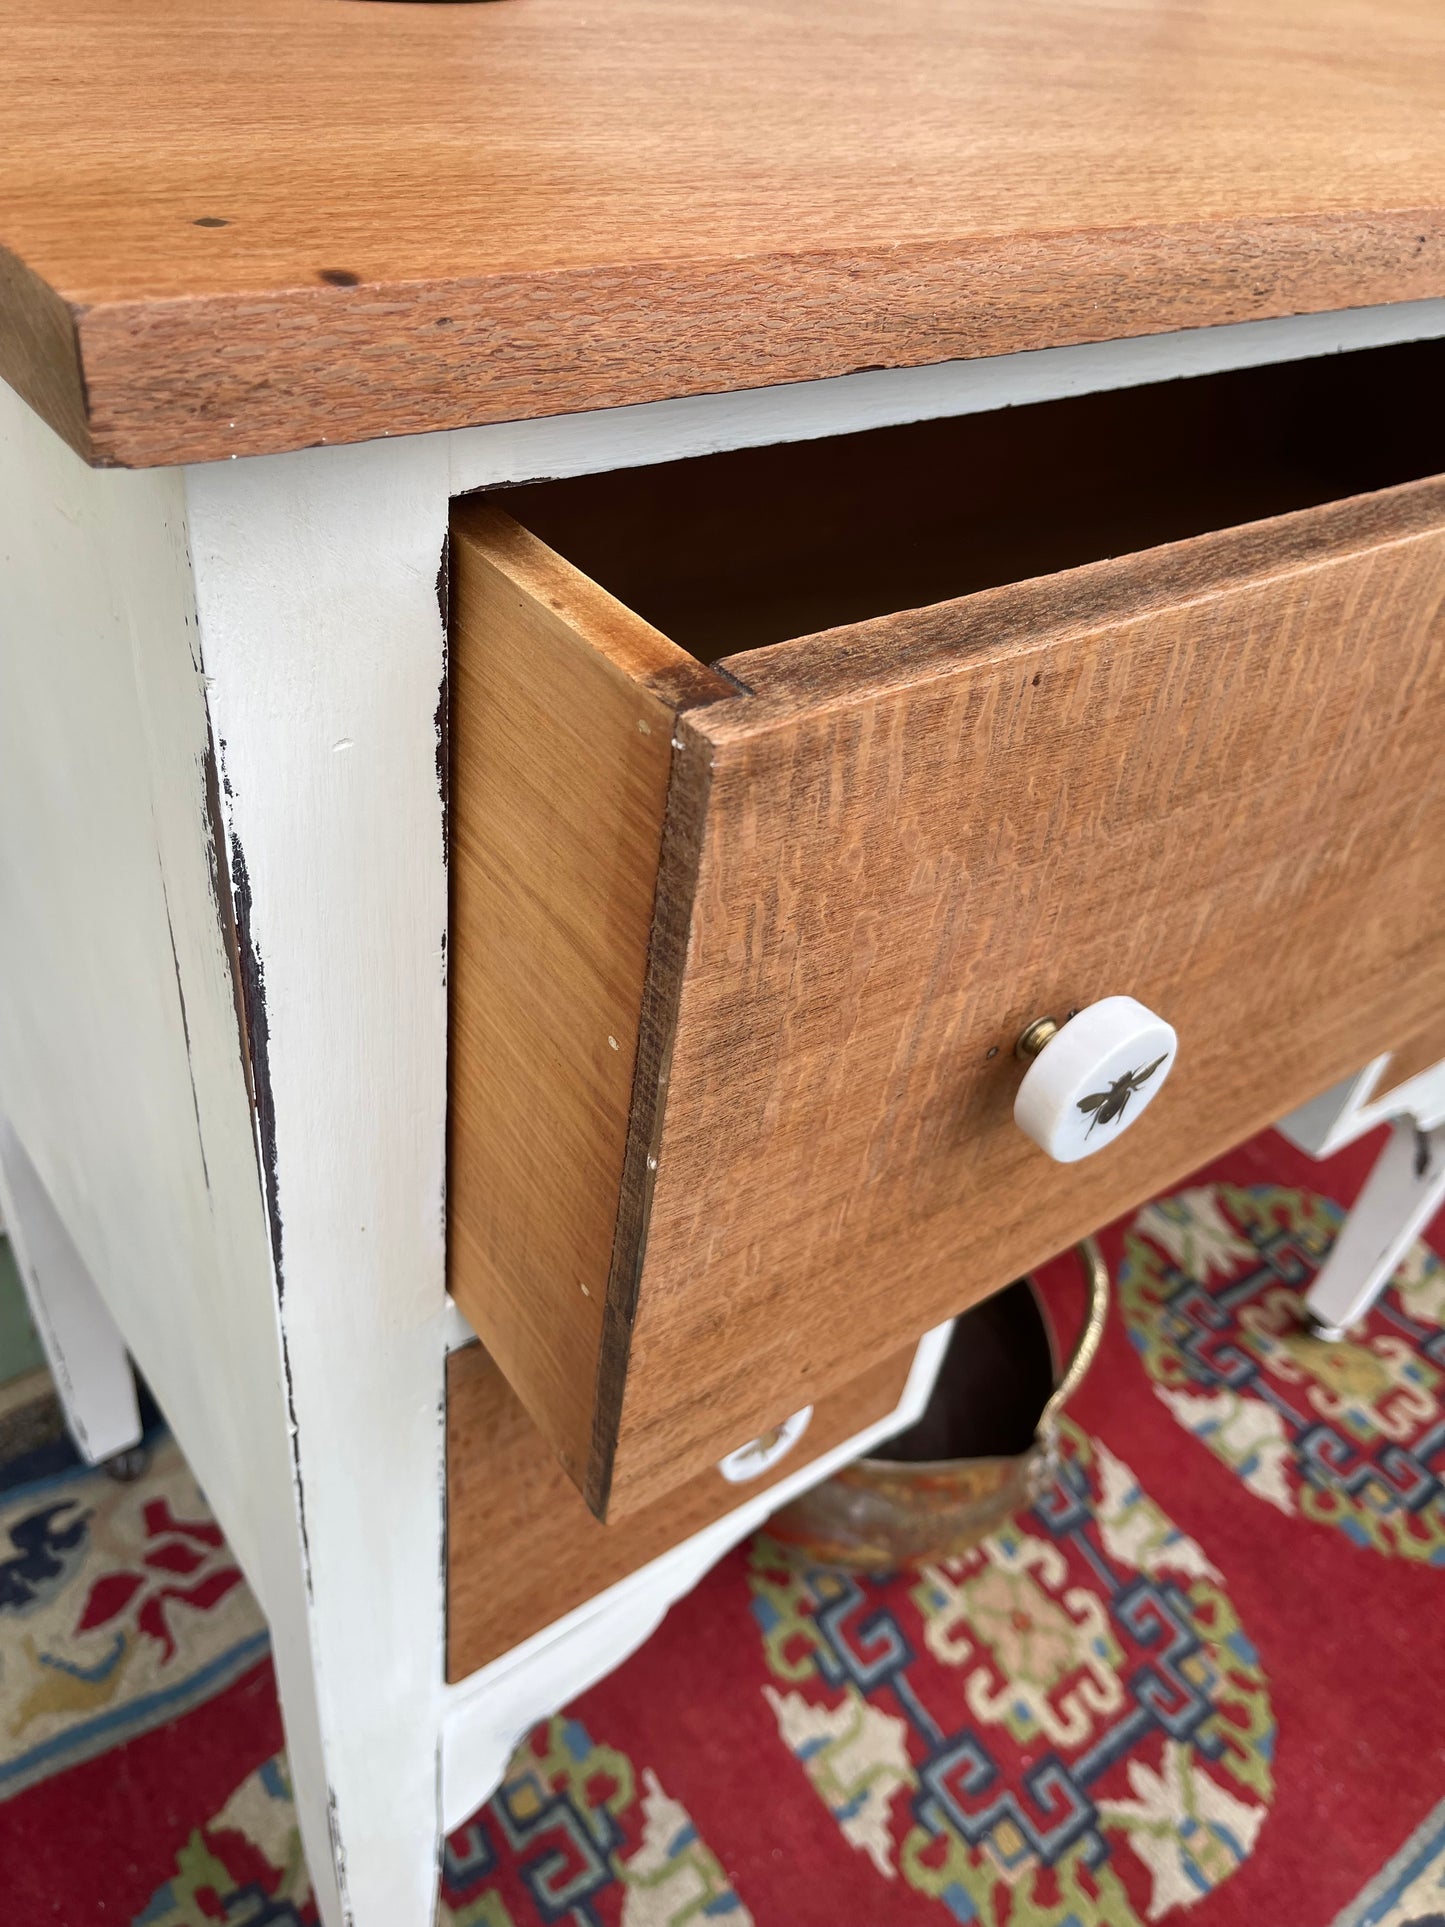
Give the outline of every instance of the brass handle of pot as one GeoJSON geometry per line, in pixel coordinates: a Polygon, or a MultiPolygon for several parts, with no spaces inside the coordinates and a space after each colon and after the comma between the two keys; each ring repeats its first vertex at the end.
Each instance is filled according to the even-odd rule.
{"type": "Polygon", "coordinates": [[[1111,1301],[1111,1282],[1108,1268],[1097,1241],[1090,1236],[1077,1244],[1074,1250],[1083,1271],[1087,1294],[1087,1314],[1059,1384],[1043,1409],[1037,1431],[1039,1437],[1047,1439],[1052,1436],[1065,1407],[1088,1373],[1103,1336],[1111,1301]]]}

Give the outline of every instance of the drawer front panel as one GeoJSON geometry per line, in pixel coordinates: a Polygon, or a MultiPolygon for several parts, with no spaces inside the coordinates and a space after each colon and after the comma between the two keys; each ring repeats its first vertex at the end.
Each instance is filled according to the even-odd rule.
{"type": "MultiPolygon", "coordinates": [[[[1387,1049],[1433,1027],[1445,1005],[1445,780],[1438,740],[1445,693],[1445,485],[1429,481],[747,654],[676,700],[671,770],[597,1365],[585,1489],[595,1510],[632,1511],[898,1343],[984,1295],[1387,1049]],[[1014,1042],[1026,1025],[1121,992],[1144,1001],[1179,1031],[1178,1067],[1144,1119],[1098,1158],[1054,1165],[1013,1126],[1014,1042]]],[[[453,1287],[484,1333],[486,1312],[453,1287]]]]}
{"type": "Polygon", "coordinates": [[[1445,765],[1439,735],[1445,708],[1445,487],[1428,483],[1361,506],[1345,505],[732,661],[754,694],[690,719],[709,791],[614,1476],[642,1487],[687,1455],[696,1417],[768,1405],[801,1362],[789,1334],[826,1332],[840,1370],[894,1333],[934,1322],[1188,1172],[1445,1009],[1445,765]],[[1122,990],[1169,1018],[1181,1036],[1174,1076],[1139,1124],[1101,1155],[1071,1168],[1052,1164],[1014,1128],[1015,1040],[1026,1024],[1122,990]],[[665,1377],[668,1356],[699,1361],[685,1396],[665,1377]]]}
{"type": "Polygon", "coordinates": [[[801,1438],[782,1457],[750,1479],[730,1481],[712,1466],[624,1521],[605,1526],[595,1520],[499,1369],[481,1345],[455,1351],[448,1360],[448,1678],[458,1682],[629,1574],[892,1413],[902,1399],[914,1356],[914,1347],[894,1353],[818,1403],[801,1438]]]}

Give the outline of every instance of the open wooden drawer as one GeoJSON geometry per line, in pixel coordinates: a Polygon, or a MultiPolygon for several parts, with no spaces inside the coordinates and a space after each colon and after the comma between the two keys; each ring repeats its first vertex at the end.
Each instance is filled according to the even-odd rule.
{"type": "Polygon", "coordinates": [[[454,1295],[598,1515],[644,1506],[794,1410],[1391,1047],[1445,1050],[1445,481],[1435,480],[1445,364],[1433,343],[523,489],[458,503],[453,517],[450,1276],[454,1295]],[[1086,1164],[1053,1165],[1011,1122],[1022,1028],[1120,991],[1141,999],[1179,1031],[1178,1071],[1138,1126],[1086,1164]]]}

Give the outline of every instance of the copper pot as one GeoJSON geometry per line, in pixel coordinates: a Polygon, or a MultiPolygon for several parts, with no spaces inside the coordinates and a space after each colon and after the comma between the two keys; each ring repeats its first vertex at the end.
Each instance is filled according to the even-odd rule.
{"type": "Polygon", "coordinates": [[[1090,1368],[1105,1327],[1110,1297],[1110,1276],[1096,1241],[1088,1238],[1076,1247],[1087,1290],[1087,1313],[1071,1354],[1040,1414],[1032,1442],[1023,1452],[1001,1456],[943,1459],[917,1462],[881,1457],[858,1460],[775,1513],[767,1528],[770,1536],[816,1563],[874,1572],[960,1556],[1016,1511],[1031,1504],[1055,1477],[1058,1461],[1058,1427],[1063,1411],[1090,1368]]]}

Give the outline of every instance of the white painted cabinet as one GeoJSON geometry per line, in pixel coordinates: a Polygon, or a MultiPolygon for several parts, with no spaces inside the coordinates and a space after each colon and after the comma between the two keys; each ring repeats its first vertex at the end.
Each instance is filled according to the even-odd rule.
{"type": "Polygon", "coordinates": [[[437,1835],[485,1797],[520,1732],[622,1658],[712,1561],[781,1499],[922,1409],[943,1337],[925,1338],[897,1411],[758,1494],[661,1556],[458,1684],[445,1685],[442,1556],[446,1358],[459,1333],[444,1290],[448,885],[440,741],[447,645],[437,582],[452,497],[502,482],[582,473],[1445,333],[1445,303],[1432,301],[920,368],[487,428],[134,473],[91,470],[7,388],[0,390],[0,1147],[5,1196],[79,1436],[99,1453],[124,1442],[135,1425],[122,1344],[149,1379],[270,1620],[304,1840],[327,1927],[424,1927],[433,1910],[437,1835]]]}

